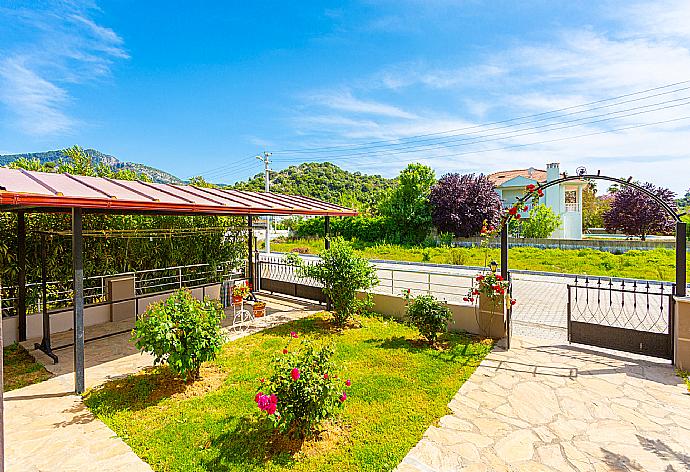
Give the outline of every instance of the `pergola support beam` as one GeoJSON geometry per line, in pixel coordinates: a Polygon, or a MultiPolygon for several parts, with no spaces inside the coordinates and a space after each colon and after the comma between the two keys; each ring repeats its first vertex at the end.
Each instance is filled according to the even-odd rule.
{"type": "Polygon", "coordinates": [[[17,283],[17,304],[18,326],[18,337],[19,341],[26,341],[27,337],[26,284],[26,220],[24,210],[17,212],[17,256],[18,274],[17,283]]]}
{"type": "Polygon", "coordinates": [[[248,232],[247,243],[248,253],[247,258],[248,256],[247,277],[249,282],[254,286],[254,277],[253,254],[253,217],[249,214],[247,218],[248,232]]]}
{"type": "Polygon", "coordinates": [[[73,269],[74,314],[74,347],[75,394],[80,394],[84,392],[85,388],[84,335],[84,283],[83,260],[82,214],[81,208],[74,207],[72,213],[72,247],[73,269]]]}

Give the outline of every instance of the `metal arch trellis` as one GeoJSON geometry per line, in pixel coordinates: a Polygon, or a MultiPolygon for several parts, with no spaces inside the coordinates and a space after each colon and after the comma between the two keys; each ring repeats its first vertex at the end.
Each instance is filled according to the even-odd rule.
{"type": "MultiPolygon", "coordinates": [[[[527,201],[535,199],[535,193],[541,193],[548,188],[568,181],[604,180],[635,188],[654,200],[676,223],[676,261],[675,296],[681,297],[686,296],[687,290],[686,272],[687,262],[687,245],[686,241],[687,235],[687,224],[680,218],[686,213],[678,213],[664,201],[655,194],[647,189],[633,182],[632,177],[624,179],[602,175],[600,171],[595,174],[587,174],[585,167],[581,167],[577,169],[577,175],[565,176],[555,180],[535,185],[532,191],[528,191],[515,202],[514,207],[522,207],[527,201]]],[[[500,238],[501,274],[504,279],[509,280],[508,257],[508,224],[514,216],[506,211],[500,222],[500,238]]],[[[511,307],[507,308],[507,347],[510,348],[511,327],[511,307]]]]}

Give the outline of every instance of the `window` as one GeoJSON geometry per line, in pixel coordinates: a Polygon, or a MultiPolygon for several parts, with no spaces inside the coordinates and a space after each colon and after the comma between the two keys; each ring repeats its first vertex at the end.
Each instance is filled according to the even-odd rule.
{"type": "Polygon", "coordinates": [[[577,197],[577,190],[565,190],[565,204],[566,212],[575,212],[579,211],[577,197]]]}

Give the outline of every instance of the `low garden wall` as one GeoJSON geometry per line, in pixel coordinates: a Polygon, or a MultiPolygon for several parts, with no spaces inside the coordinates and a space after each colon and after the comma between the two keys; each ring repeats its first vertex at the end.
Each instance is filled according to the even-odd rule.
{"type": "MultiPolygon", "coordinates": [[[[119,302],[115,300],[109,302],[84,306],[84,326],[91,326],[124,319],[121,308],[113,311],[113,307],[127,303],[129,308],[129,317],[133,319],[136,303],[132,301],[119,302]],[[114,311],[118,312],[117,319],[113,319],[114,311]]],[[[68,307],[50,312],[50,319],[51,333],[58,333],[73,329],[73,309],[68,307]]],[[[18,316],[13,316],[2,319],[3,341],[6,346],[18,341],[18,316]]],[[[41,338],[43,328],[42,313],[27,314],[27,339],[41,338]]],[[[220,284],[215,284],[204,287],[191,288],[192,295],[201,300],[204,296],[214,299],[220,299],[220,284]]],[[[168,297],[171,291],[161,293],[139,296],[137,315],[144,313],[150,304],[168,297]]],[[[120,299],[131,298],[124,296],[120,299]]]]}
{"type": "MultiPolygon", "coordinates": [[[[509,238],[509,245],[512,247],[535,247],[545,249],[568,249],[572,250],[585,249],[591,249],[619,254],[632,250],[651,250],[659,248],[675,250],[675,241],[667,241],[649,240],[645,241],[635,240],[622,240],[604,239],[600,240],[590,239],[552,239],[530,238],[509,238]]],[[[459,238],[453,240],[453,245],[459,247],[470,247],[479,246],[482,241],[480,237],[473,238],[459,238]]],[[[491,247],[500,247],[500,240],[497,238],[490,242],[491,247]]]]}
{"type": "MultiPolygon", "coordinates": [[[[448,330],[456,332],[465,332],[500,339],[506,335],[504,321],[504,315],[500,314],[491,314],[479,309],[478,314],[474,305],[464,304],[446,303],[452,314],[452,319],[448,326],[448,330]]],[[[373,304],[372,311],[401,321],[405,320],[406,310],[406,300],[402,297],[393,295],[374,293],[372,297],[373,304]]],[[[357,295],[361,298],[365,295],[361,293],[357,295]]]]}

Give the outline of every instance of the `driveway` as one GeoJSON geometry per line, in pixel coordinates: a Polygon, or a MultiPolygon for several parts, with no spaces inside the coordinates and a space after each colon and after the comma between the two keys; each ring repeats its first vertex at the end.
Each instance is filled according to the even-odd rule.
{"type": "Polygon", "coordinates": [[[417,446],[410,451],[397,470],[401,472],[472,471],[690,471],[690,395],[669,364],[652,360],[555,342],[516,337],[509,352],[497,347],[482,363],[449,404],[452,414],[443,417],[437,426],[431,426],[417,446]]]}

